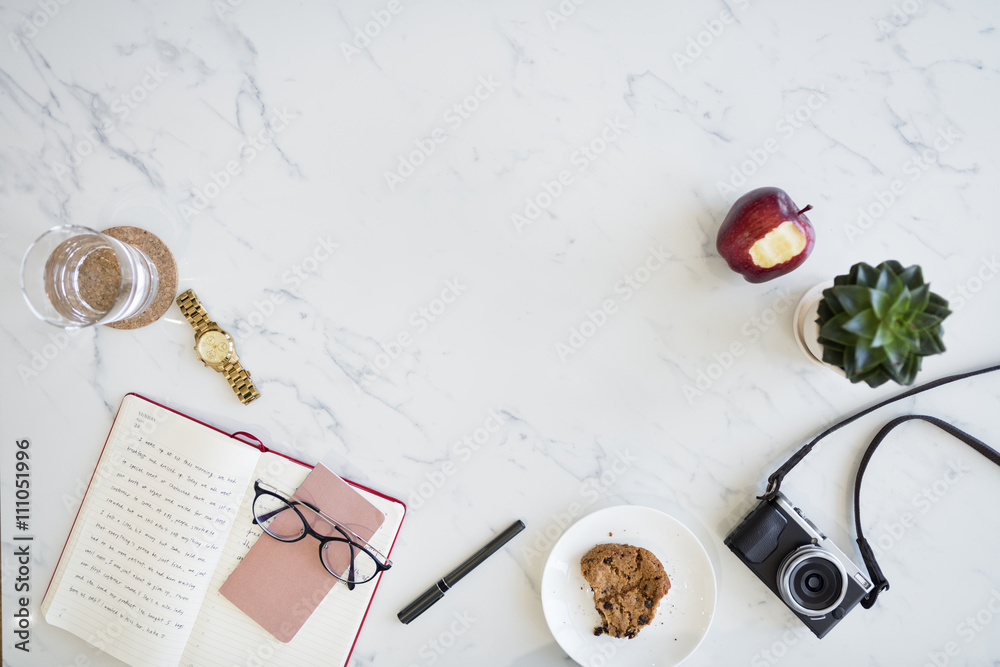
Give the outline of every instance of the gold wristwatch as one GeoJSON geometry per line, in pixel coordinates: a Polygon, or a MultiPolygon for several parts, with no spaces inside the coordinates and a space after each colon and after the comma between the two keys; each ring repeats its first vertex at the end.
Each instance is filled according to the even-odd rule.
{"type": "Polygon", "coordinates": [[[250,373],[241,366],[232,337],[211,320],[193,290],[189,289],[178,297],[176,301],[182,313],[195,329],[195,350],[200,360],[207,366],[223,374],[243,404],[248,404],[261,396],[252,381],[250,373]]]}

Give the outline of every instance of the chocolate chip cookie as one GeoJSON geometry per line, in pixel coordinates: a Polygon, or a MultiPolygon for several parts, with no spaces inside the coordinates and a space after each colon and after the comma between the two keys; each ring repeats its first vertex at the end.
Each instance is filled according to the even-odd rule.
{"type": "Polygon", "coordinates": [[[598,544],[581,559],[581,572],[593,590],[595,606],[603,623],[595,628],[594,635],[608,634],[618,638],[634,638],[643,627],[649,624],[655,615],[659,602],[668,591],[671,585],[662,565],[655,555],[646,549],[625,544],[598,544]]]}

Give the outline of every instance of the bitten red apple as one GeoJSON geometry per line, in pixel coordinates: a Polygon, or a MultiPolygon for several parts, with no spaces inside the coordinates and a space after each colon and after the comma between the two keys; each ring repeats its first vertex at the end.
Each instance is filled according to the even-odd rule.
{"type": "Polygon", "coordinates": [[[719,230],[716,247],[731,269],[752,283],[765,282],[792,271],[804,262],[814,248],[815,230],[804,213],[813,207],[809,206],[800,209],[783,190],[775,187],[762,187],[746,193],[735,202],[719,230]]]}

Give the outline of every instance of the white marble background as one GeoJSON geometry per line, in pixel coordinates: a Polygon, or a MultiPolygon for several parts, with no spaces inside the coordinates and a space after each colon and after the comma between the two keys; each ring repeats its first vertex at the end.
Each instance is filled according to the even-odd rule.
{"type": "MultiPolygon", "coordinates": [[[[798,3],[786,0],[691,3],[373,1],[329,3],[17,0],[0,7],[0,329],[4,374],[0,395],[4,665],[112,664],[92,647],[34,617],[30,655],[11,649],[14,441],[31,439],[34,549],[30,602],[35,611],[119,401],[134,390],[230,430],[251,430],[270,445],[407,500],[410,512],[351,662],[356,665],[570,665],[545,625],[539,595],[542,566],[568,508],[632,503],[658,507],[684,520],[703,539],[717,569],[719,596],[716,620],[690,665],[984,664],[1000,655],[1000,618],[987,607],[1000,585],[1000,471],[955,442],[917,425],[905,427],[871,465],[865,517],[893,587],[872,611],[855,610],[822,642],[804,634],[792,615],[721,544],[771,470],[822,425],[897,390],[857,387],[806,361],[791,338],[791,307],[805,290],[861,261],[917,263],[956,312],[946,323],[947,353],[924,363],[923,380],[997,361],[998,240],[1000,5],[986,0],[798,3]],[[32,318],[17,292],[19,260],[30,241],[51,226],[69,222],[97,227],[131,223],[159,234],[177,255],[181,290],[194,287],[215,319],[232,332],[264,398],[246,408],[193,356],[191,329],[174,306],[155,326],[130,332],[94,328],[69,337],[32,318]],[[715,250],[716,230],[736,196],[762,184],[782,187],[809,212],[819,236],[814,254],[799,270],[772,282],[753,286],[729,271],[715,250]],[[402,627],[394,615],[410,599],[517,517],[528,529],[415,623],[402,627]],[[556,351],[606,298],[618,308],[574,355],[556,351]],[[504,422],[471,457],[453,445],[486,424],[492,409],[504,422]],[[435,649],[458,613],[477,619],[445,649],[435,649]],[[398,179],[385,177],[421,144],[434,150],[398,179]],[[529,198],[546,208],[529,224],[515,225],[529,198]],[[408,343],[387,366],[380,352],[401,336],[408,343]],[[968,469],[956,485],[940,483],[954,462],[968,469]],[[670,257],[648,275],[640,269],[653,252],[670,257]],[[626,301],[625,275],[641,281],[626,301]],[[892,532],[906,511],[915,526],[892,532]],[[374,38],[351,45],[367,24],[374,38]]],[[[1000,377],[985,377],[889,408],[828,440],[786,482],[787,494],[846,551],[854,554],[850,485],[864,443],[889,416],[918,409],[953,420],[993,444],[1000,442],[1000,377]]]]}

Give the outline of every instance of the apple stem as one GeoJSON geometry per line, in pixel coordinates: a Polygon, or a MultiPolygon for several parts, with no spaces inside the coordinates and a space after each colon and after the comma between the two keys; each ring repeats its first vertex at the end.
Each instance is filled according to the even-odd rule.
{"type": "Polygon", "coordinates": [[[797,215],[800,215],[814,208],[810,205],[808,205],[799,211],[798,211],[797,215]]]}

